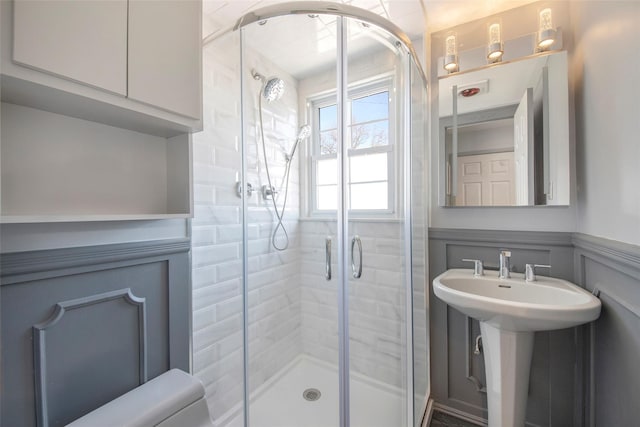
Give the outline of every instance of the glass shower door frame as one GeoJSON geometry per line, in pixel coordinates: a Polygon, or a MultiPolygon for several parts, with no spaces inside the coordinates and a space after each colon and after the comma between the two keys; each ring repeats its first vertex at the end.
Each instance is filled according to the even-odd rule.
{"type": "Polygon", "coordinates": [[[347,285],[349,281],[347,268],[349,251],[347,247],[348,243],[348,191],[347,187],[348,179],[346,175],[348,164],[348,146],[345,142],[347,119],[345,105],[348,98],[347,59],[347,42],[345,34],[344,16],[337,19],[337,68],[336,72],[337,80],[336,84],[337,90],[337,115],[339,120],[338,133],[338,203],[336,215],[337,219],[338,261],[338,304],[339,352],[339,413],[340,427],[350,427],[350,411],[349,336],[348,303],[348,290],[347,285]]]}

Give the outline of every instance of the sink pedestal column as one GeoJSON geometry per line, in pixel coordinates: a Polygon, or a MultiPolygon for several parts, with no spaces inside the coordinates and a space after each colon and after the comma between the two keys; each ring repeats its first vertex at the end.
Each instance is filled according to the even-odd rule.
{"type": "Polygon", "coordinates": [[[488,427],[523,427],[525,420],[528,392],[529,377],[534,337],[534,332],[513,332],[499,329],[484,322],[480,322],[486,374],[488,409],[488,427]]]}

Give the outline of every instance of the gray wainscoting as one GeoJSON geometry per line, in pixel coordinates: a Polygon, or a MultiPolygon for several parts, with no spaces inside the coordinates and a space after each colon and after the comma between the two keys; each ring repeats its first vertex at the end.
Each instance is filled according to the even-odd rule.
{"type": "Polygon", "coordinates": [[[640,407],[639,403],[640,389],[640,247],[582,234],[575,234],[573,238],[576,281],[587,289],[597,291],[602,303],[601,317],[588,328],[587,346],[583,352],[588,356],[584,371],[585,385],[585,426],[634,426],[640,424],[640,407]]]}
{"type": "Polygon", "coordinates": [[[2,381],[1,424],[8,426],[62,426],[173,367],[190,371],[190,285],[189,238],[157,241],[2,254],[0,298],[1,308],[2,381]]]}
{"type": "MultiPolygon", "coordinates": [[[[431,352],[432,396],[435,401],[435,408],[478,423],[486,422],[486,398],[483,354],[474,355],[475,339],[480,334],[478,322],[467,317],[435,297],[431,288],[431,352]]],[[[472,264],[463,262],[463,258],[482,259],[487,267],[497,269],[500,249],[510,249],[512,253],[512,266],[514,271],[523,272],[525,263],[552,264],[551,275],[569,280],[573,280],[573,250],[571,233],[497,231],[448,229],[429,229],[430,280],[450,268],[472,268],[472,264]]],[[[527,415],[527,426],[562,426],[581,425],[576,419],[583,411],[576,402],[582,401],[574,398],[577,392],[575,369],[577,362],[576,341],[579,335],[577,328],[557,331],[536,333],[530,381],[527,415]]]]}
{"type": "MultiPolygon", "coordinates": [[[[590,325],[557,331],[536,333],[527,414],[527,426],[600,426],[604,427],[639,425],[640,407],[637,403],[640,389],[640,247],[577,233],[568,233],[430,229],[430,280],[448,268],[472,267],[461,258],[478,258],[496,266],[498,262],[498,249],[512,249],[514,271],[522,272],[525,263],[552,264],[550,275],[570,280],[599,295],[603,308],[600,318],[590,325]]],[[[437,408],[477,423],[486,423],[486,396],[482,389],[484,382],[484,367],[482,356],[473,354],[475,338],[479,333],[477,322],[452,309],[435,297],[431,290],[431,350],[432,394],[437,408]]]]}

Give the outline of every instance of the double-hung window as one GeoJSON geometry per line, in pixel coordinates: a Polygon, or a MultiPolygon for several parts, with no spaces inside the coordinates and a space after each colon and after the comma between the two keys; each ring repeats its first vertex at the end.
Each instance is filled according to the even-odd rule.
{"type": "MultiPolygon", "coordinates": [[[[349,189],[348,207],[353,214],[366,216],[393,215],[396,210],[395,172],[396,150],[394,138],[394,110],[392,91],[392,79],[388,78],[371,83],[350,87],[347,107],[347,122],[345,140],[348,145],[349,173],[347,177],[349,189]]],[[[335,97],[326,97],[309,102],[314,125],[311,155],[311,188],[310,207],[311,215],[331,214],[337,207],[337,177],[338,121],[335,97]]]]}

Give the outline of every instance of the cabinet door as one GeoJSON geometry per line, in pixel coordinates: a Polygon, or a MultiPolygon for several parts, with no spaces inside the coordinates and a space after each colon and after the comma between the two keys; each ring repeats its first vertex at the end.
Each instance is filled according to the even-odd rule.
{"type": "Polygon", "coordinates": [[[202,49],[201,30],[201,0],[129,0],[129,40],[128,65],[129,79],[128,94],[129,98],[198,120],[201,116],[201,53],[202,49]]]}
{"type": "Polygon", "coordinates": [[[13,60],[21,64],[125,96],[126,92],[127,28],[127,0],[96,0],[92,1],[80,0],[14,0],[14,33],[13,60]]]}

